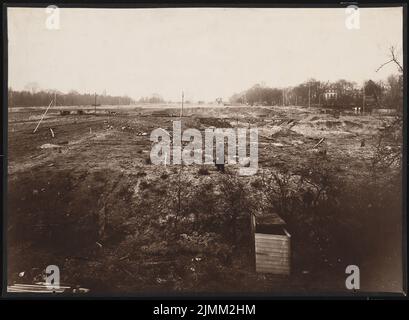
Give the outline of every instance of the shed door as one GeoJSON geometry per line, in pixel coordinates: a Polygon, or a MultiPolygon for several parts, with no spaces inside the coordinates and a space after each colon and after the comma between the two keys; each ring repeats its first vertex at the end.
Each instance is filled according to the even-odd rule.
{"type": "Polygon", "coordinates": [[[290,238],[286,235],[277,235],[271,234],[255,233],[255,241],[256,263],[256,272],[265,273],[277,274],[284,275],[289,275],[290,271],[290,238]]]}

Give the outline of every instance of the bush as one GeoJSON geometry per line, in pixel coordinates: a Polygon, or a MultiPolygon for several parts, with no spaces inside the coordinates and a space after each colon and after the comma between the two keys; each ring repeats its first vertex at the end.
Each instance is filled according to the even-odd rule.
{"type": "Polygon", "coordinates": [[[200,169],[199,167],[198,174],[201,175],[209,175],[209,172],[207,168],[203,167],[201,167],[200,169]]]}

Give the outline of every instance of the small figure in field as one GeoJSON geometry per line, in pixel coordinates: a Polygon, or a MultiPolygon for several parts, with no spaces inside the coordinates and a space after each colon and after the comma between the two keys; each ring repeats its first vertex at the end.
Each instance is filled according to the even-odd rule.
{"type": "Polygon", "coordinates": [[[361,142],[361,147],[364,147],[365,145],[365,139],[362,139],[361,142]]]}
{"type": "Polygon", "coordinates": [[[325,157],[327,156],[327,149],[323,148],[325,149],[320,150],[319,153],[321,155],[325,157]]]}
{"type": "Polygon", "coordinates": [[[219,158],[217,156],[215,161],[214,159],[214,162],[217,169],[217,171],[224,173],[225,171],[225,167],[224,169],[225,164],[223,163],[217,163],[219,162],[219,158]]]}

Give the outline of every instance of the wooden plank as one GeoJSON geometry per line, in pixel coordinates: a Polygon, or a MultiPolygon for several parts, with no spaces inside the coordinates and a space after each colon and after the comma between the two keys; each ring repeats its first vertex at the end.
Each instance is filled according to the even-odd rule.
{"type": "Polygon", "coordinates": [[[255,233],[255,236],[259,238],[268,239],[286,239],[289,238],[285,235],[274,234],[260,233],[255,233]]]}
{"type": "MultiPolygon", "coordinates": [[[[47,284],[45,283],[39,282],[35,284],[20,284],[16,283],[16,284],[10,286],[18,286],[25,287],[42,288],[40,287],[46,288],[47,286],[47,284]]],[[[63,288],[68,289],[71,287],[69,286],[67,286],[59,285],[59,288],[63,288]]]]}
{"type": "Polygon", "coordinates": [[[44,283],[40,283],[36,284],[15,284],[7,287],[7,292],[16,292],[37,293],[51,293],[55,292],[60,293],[64,292],[66,289],[70,289],[70,287],[68,286],[61,286],[58,288],[53,288],[51,289],[47,287],[44,283]]]}
{"type": "Polygon", "coordinates": [[[285,267],[289,265],[289,260],[275,259],[267,259],[263,257],[257,257],[257,264],[260,265],[264,265],[262,264],[268,265],[281,266],[285,266],[285,267]]]}
{"type": "Polygon", "coordinates": [[[276,259],[282,260],[280,259],[285,259],[289,260],[289,255],[287,254],[273,254],[275,255],[269,254],[262,254],[258,253],[257,252],[256,257],[260,257],[260,258],[264,257],[266,259],[276,259]]]}
{"type": "Polygon", "coordinates": [[[283,235],[265,234],[256,233],[255,236],[256,268],[256,272],[276,274],[283,274],[288,275],[290,271],[291,254],[290,239],[287,235],[283,235]]]}
{"type": "Polygon", "coordinates": [[[255,233],[255,237],[257,241],[257,239],[268,240],[275,240],[284,241],[288,241],[288,237],[285,235],[281,235],[267,234],[255,233]]]}
{"type": "Polygon", "coordinates": [[[289,265],[287,264],[276,264],[264,262],[259,262],[257,265],[257,267],[264,268],[271,268],[272,270],[279,269],[285,269],[285,270],[289,269],[289,265]]]}
{"type": "Polygon", "coordinates": [[[270,239],[256,238],[256,243],[267,245],[275,245],[284,246],[288,244],[289,240],[287,239],[283,240],[277,239],[270,239]]]}
{"type": "Polygon", "coordinates": [[[262,255],[256,255],[257,262],[258,261],[270,261],[274,263],[276,262],[283,261],[289,262],[290,261],[289,257],[283,257],[275,256],[277,257],[262,255]]]}
{"type": "Polygon", "coordinates": [[[256,248],[256,252],[261,251],[266,251],[279,252],[288,251],[290,246],[289,243],[290,242],[282,242],[268,241],[270,242],[265,241],[259,242],[261,241],[256,240],[255,246],[256,248]]]}
{"type": "Polygon", "coordinates": [[[277,250],[273,250],[266,248],[257,248],[256,253],[257,254],[263,255],[276,256],[280,256],[278,257],[285,256],[289,256],[288,251],[289,250],[280,250],[282,251],[277,250]]]}
{"type": "Polygon", "coordinates": [[[263,248],[257,247],[256,250],[256,254],[266,254],[277,255],[281,255],[286,254],[287,251],[288,253],[288,248],[284,249],[285,250],[280,250],[276,248],[263,248]]]}
{"type": "Polygon", "coordinates": [[[49,293],[47,294],[54,293],[62,293],[65,291],[63,290],[43,290],[37,290],[23,289],[13,288],[9,288],[8,287],[7,292],[13,292],[30,293],[49,293]]]}
{"type": "Polygon", "coordinates": [[[280,264],[288,264],[290,260],[288,259],[282,259],[278,257],[272,258],[273,257],[263,256],[257,255],[256,258],[257,262],[259,263],[263,263],[280,264]]]}
{"type": "Polygon", "coordinates": [[[62,288],[56,289],[58,288],[53,289],[43,288],[35,288],[17,287],[8,287],[8,289],[13,290],[21,290],[29,292],[43,291],[47,291],[51,292],[55,291],[56,292],[63,292],[67,289],[60,289],[62,288]]]}
{"type": "Polygon", "coordinates": [[[274,257],[288,257],[289,255],[288,253],[284,251],[282,252],[272,252],[265,250],[267,251],[262,251],[258,250],[257,252],[256,250],[256,255],[260,255],[274,257]]]}
{"type": "Polygon", "coordinates": [[[62,293],[66,290],[64,289],[52,289],[54,290],[44,288],[42,289],[36,289],[13,287],[8,287],[7,290],[7,292],[15,292],[34,293],[54,293],[52,292],[62,293]]]}
{"type": "Polygon", "coordinates": [[[257,246],[264,247],[272,247],[272,248],[276,247],[280,248],[284,248],[288,247],[289,243],[289,241],[288,240],[284,241],[272,239],[268,240],[269,239],[257,239],[256,237],[255,242],[255,243],[257,246]]]}

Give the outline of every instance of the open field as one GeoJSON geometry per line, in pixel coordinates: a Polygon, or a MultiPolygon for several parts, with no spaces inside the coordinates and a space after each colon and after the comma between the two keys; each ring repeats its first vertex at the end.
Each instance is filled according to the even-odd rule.
{"type": "MultiPolygon", "coordinates": [[[[95,115],[91,107],[83,114],[60,115],[59,110],[51,108],[35,135],[33,131],[45,108],[23,108],[10,110],[8,118],[8,279],[10,283],[19,279],[19,273],[23,271],[26,282],[38,280],[46,265],[55,264],[60,266],[63,283],[88,287],[93,292],[133,293],[138,292],[288,292],[345,291],[345,265],[358,263],[352,259],[360,255],[347,252],[354,241],[358,244],[365,239],[350,239],[349,244],[337,244],[338,251],[327,254],[324,248],[312,249],[301,236],[308,224],[281,211],[294,240],[292,272],[288,279],[256,274],[251,270],[252,260],[246,226],[240,226],[232,241],[214,221],[223,223],[221,195],[228,197],[227,191],[221,187],[232,182],[244,185],[246,197],[266,208],[270,208],[260,185],[268,174],[279,173],[281,178],[290,172],[302,177],[305,170],[315,171],[317,160],[330,168],[334,178],[341,179],[349,191],[359,190],[368,176],[380,133],[394,120],[387,116],[340,114],[315,108],[294,107],[202,106],[186,106],[182,120],[183,129],[192,128],[203,130],[211,126],[219,128],[259,128],[259,169],[257,175],[250,177],[238,177],[238,165],[226,165],[227,174],[219,173],[213,165],[178,166],[174,165],[158,166],[149,163],[151,144],[149,137],[153,129],[162,128],[172,132],[172,121],[179,119],[179,109],[175,106],[160,106],[98,107],[95,115]],[[172,209],[176,192],[182,193],[183,217],[174,216],[172,209]],[[201,204],[191,205],[191,199],[201,199],[201,204]]],[[[362,289],[392,291],[399,287],[400,235],[400,201],[389,204],[388,229],[380,231],[377,223],[373,232],[389,236],[388,240],[378,244],[372,243],[374,250],[359,261],[362,273],[371,270],[362,281],[362,289]],[[382,278],[374,271],[373,264],[378,264],[382,278]],[[371,279],[379,279],[375,289],[371,279]]],[[[400,148],[399,139],[388,142],[388,148],[400,148]]],[[[289,182],[292,201],[303,197],[291,191],[294,186],[289,182]]],[[[366,202],[348,210],[358,214],[366,202]]],[[[314,208],[309,207],[304,210],[313,212],[314,208]]]]}

